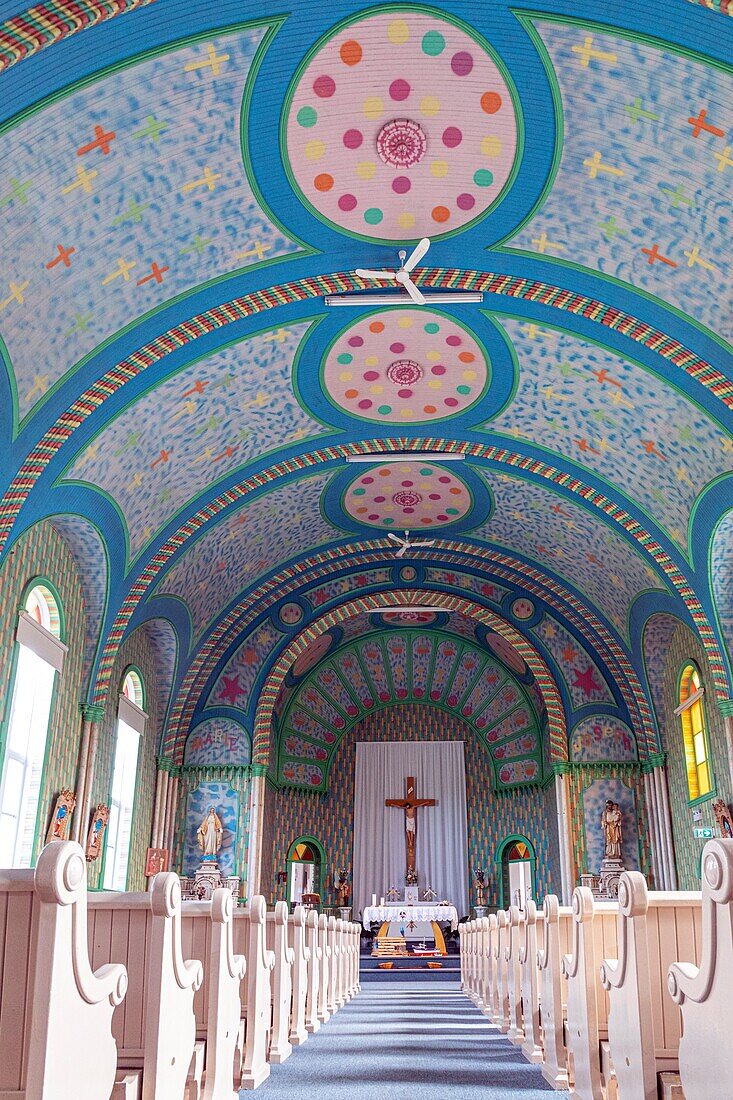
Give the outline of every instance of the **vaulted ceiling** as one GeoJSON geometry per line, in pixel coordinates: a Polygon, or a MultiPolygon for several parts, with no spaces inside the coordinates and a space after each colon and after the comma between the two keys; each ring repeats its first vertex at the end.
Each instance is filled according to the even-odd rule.
{"type": "MultiPolygon", "coordinates": [[[[379,606],[445,596],[434,624],[400,632],[405,651],[442,645],[461,614],[471,625],[450,660],[488,663],[485,624],[510,648],[524,637],[564,710],[567,734],[593,719],[615,754],[653,751],[656,737],[642,653],[643,626],[652,613],[674,614],[700,633],[720,697],[729,697],[733,638],[733,217],[733,23],[722,0],[599,6],[583,2],[410,4],[309,3],[287,12],[235,0],[76,0],[18,13],[15,1],[0,0],[0,430],[3,443],[0,532],[2,554],[37,521],[51,517],[75,554],[86,590],[88,698],[101,701],[120,640],[148,621],[172,684],[164,748],[180,760],[190,725],[234,723],[253,733],[259,697],[311,645],[313,677],[338,674],[320,637],[365,621],[357,598],[371,596],[379,606]],[[414,275],[422,290],[481,290],[481,302],[414,305],[401,291],[389,305],[375,305],[357,267],[390,268],[423,235],[433,243],[414,275]],[[396,561],[388,531],[436,540],[396,561]],[[324,296],[364,288],[363,304],[329,309],[324,296]]],[[[346,636],[340,663],[370,645],[387,670],[396,651],[389,622],[371,619],[370,641],[346,636]]],[[[280,760],[308,761],[315,752],[287,719],[298,707],[285,697],[280,760]]],[[[523,754],[543,772],[539,740],[523,754]]],[[[401,699],[390,670],[389,702],[401,699]]]]}

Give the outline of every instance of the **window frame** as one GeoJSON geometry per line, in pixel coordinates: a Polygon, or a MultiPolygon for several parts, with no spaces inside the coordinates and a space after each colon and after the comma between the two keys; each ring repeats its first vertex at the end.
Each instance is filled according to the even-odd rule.
{"type": "Polygon", "coordinates": [[[700,667],[695,660],[686,659],[681,666],[677,679],[676,692],[677,705],[674,710],[674,714],[680,721],[679,733],[681,741],[688,798],[687,803],[689,807],[694,807],[715,797],[717,793],[711,753],[708,719],[705,703],[706,690],[700,667]],[[702,732],[706,754],[705,759],[709,780],[709,790],[704,793],[693,796],[690,787],[690,771],[688,760],[693,760],[699,789],[699,766],[696,759],[694,740],[694,733],[687,734],[683,715],[694,707],[699,702],[702,719],[702,732]],[[685,678],[690,678],[696,674],[700,684],[699,689],[689,693],[687,699],[681,700],[682,685],[685,678]]]}
{"type": "Polygon", "coordinates": [[[10,722],[12,717],[21,647],[28,649],[53,669],[53,680],[51,689],[43,755],[39,781],[39,793],[34,825],[30,867],[34,867],[44,834],[48,807],[44,807],[43,798],[47,776],[49,740],[56,708],[59,687],[68,647],[65,643],[66,626],[63,602],[55,585],[44,575],[35,575],[24,585],[18,605],[7,691],[0,720],[0,783],[4,777],[10,722]],[[51,619],[52,627],[55,619],[56,629],[49,629],[37,621],[26,609],[31,593],[37,588],[44,589],[53,599],[55,606],[51,619]]]}
{"type": "MultiPolygon", "coordinates": [[[[131,671],[135,674],[139,682],[143,704],[147,701],[145,682],[137,666],[131,665],[125,668],[119,683],[118,702],[114,727],[114,750],[112,756],[112,766],[110,774],[108,800],[111,816],[115,768],[119,738],[119,726],[120,720],[138,734],[138,743],[136,765],[136,772],[139,766],[143,742],[149,718],[147,711],[140,707],[124,693],[125,680],[131,671]]],[[[136,816],[139,785],[136,781],[131,807],[130,826],[130,847],[128,848],[124,890],[129,889],[130,865],[130,853],[132,845],[132,826],[136,816]]],[[[107,872],[110,830],[109,825],[105,831],[104,849],[99,881],[102,890],[117,891],[117,887],[104,885],[107,872]]]]}

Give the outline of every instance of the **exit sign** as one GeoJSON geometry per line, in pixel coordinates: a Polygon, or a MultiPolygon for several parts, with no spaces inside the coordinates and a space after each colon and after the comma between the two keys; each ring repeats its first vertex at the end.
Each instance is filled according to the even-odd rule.
{"type": "Polygon", "coordinates": [[[694,835],[695,839],[713,839],[715,836],[714,828],[710,827],[694,827],[694,835]]]}

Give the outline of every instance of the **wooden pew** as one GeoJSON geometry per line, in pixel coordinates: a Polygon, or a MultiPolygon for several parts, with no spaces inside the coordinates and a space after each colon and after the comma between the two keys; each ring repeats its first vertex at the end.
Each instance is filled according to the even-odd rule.
{"type": "Polygon", "coordinates": [[[686,960],[676,961],[668,970],[668,989],[676,1005],[680,1006],[683,1022],[683,1033],[679,1049],[679,1071],[685,1100],[699,1100],[730,1095],[733,1076],[730,1041],[733,976],[733,839],[716,839],[706,843],[702,858],[702,941],[699,968],[686,960]]]}
{"type": "Polygon", "coordinates": [[[197,1038],[205,1040],[206,1046],[203,1100],[236,1100],[235,1084],[239,1085],[243,1053],[244,1023],[241,1010],[241,989],[246,967],[244,955],[234,955],[232,926],[234,906],[231,890],[222,888],[215,891],[210,901],[184,902],[182,908],[182,949],[184,953],[201,959],[204,967],[204,982],[193,998],[197,1038]]]}
{"type": "Polygon", "coordinates": [[[500,910],[496,913],[497,929],[495,939],[494,972],[495,987],[494,1008],[492,1016],[493,1023],[505,1034],[509,1031],[510,1026],[509,1011],[507,950],[508,944],[508,917],[506,911],[500,910]]]}
{"type": "Polygon", "coordinates": [[[292,1049],[289,1038],[292,991],[292,970],[295,954],[288,944],[288,909],[286,901],[277,901],[274,910],[266,916],[266,943],[268,951],[273,952],[275,958],[272,986],[272,1027],[269,1052],[269,1061],[273,1064],[281,1064],[291,1055],[292,1049]]]}
{"type": "Polygon", "coordinates": [[[271,1021],[271,973],[275,965],[275,954],[266,947],[266,905],[264,897],[255,894],[248,907],[237,908],[234,913],[234,948],[246,956],[246,998],[241,1006],[246,1023],[243,1066],[241,1088],[255,1089],[269,1076],[270,1066],[267,1059],[271,1021]]]}
{"type": "Polygon", "coordinates": [[[527,1061],[540,1064],[543,1060],[543,1052],[541,1043],[538,968],[538,945],[537,926],[538,916],[536,904],[532,899],[526,899],[525,906],[524,920],[519,923],[519,960],[521,972],[522,1003],[524,1038],[522,1045],[522,1052],[527,1061]]]}
{"type": "Polygon", "coordinates": [[[679,1008],[675,1006],[667,991],[667,974],[670,965],[679,958],[700,960],[702,929],[702,895],[691,892],[648,892],[644,876],[631,870],[620,877],[618,895],[618,960],[605,959],[601,967],[601,980],[610,997],[608,1032],[610,1054],[620,1096],[625,1100],[646,1100],[657,1095],[659,1073],[677,1071],[682,1019],[679,1008]]]}
{"type": "Polygon", "coordinates": [[[523,916],[517,906],[511,906],[507,912],[508,926],[508,941],[506,953],[507,969],[507,985],[509,1012],[509,1029],[507,1033],[508,1039],[515,1045],[522,1045],[524,1041],[520,952],[520,927],[523,922],[523,916]]]}
{"type": "Polygon", "coordinates": [[[540,1016],[543,1056],[542,1075],[555,1089],[568,1089],[567,1056],[564,1037],[564,1015],[567,1002],[567,980],[562,971],[562,958],[569,951],[572,911],[569,907],[561,907],[557,896],[551,894],[544,897],[543,908],[544,942],[537,955],[540,978],[540,1016]]]}
{"type": "Polygon", "coordinates": [[[328,976],[328,996],[327,1005],[329,1016],[334,1016],[340,1006],[338,999],[338,989],[341,949],[341,941],[339,923],[342,919],[331,916],[327,918],[328,942],[331,948],[329,961],[328,976]]]}
{"type": "Polygon", "coordinates": [[[330,1019],[331,1013],[328,1002],[330,982],[330,973],[332,961],[332,948],[329,935],[329,918],[324,914],[320,914],[318,920],[318,936],[321,955],[319,970],[318,1009],[318,1019],[322,1025],[330,1019]]]}
{"type": "Polygon", "coordinates": [[[569,1076],[572,1100],[604,1100],[601,1067],[600,1043],[608,1038],[608,996],[600,982],[600,964],[604,958],[617,954],[617,922],[618,906],[616,902],[595,902],[588,887],[575,887],[572,901],[573,920],[571,951],[563,957],[562,966],[568,983],[566,1037],[569,1076]]]}
{"type": "Polygon", "coordinates": [[[460,988],[466,993],[467,977],[467,951],[466,928],[466,922],[458,924],[459,942],[460,978],[460,988]]]}
{"type": "MultiPolygon", "coordinates": [[[[93,965],[121,960],[127,968],[129,979],[127,996],[113,1016],[112,1027],[118,1050],[118,1068],[142,1073],[142,1099],[147,1100],[165,1096],[175,1100],[200,1095],[204,1043],[196,1042],[196,1023],[193,1005],[194,995],[203,983],[203,967],[199,960],[184,960],[181,944],[181,891],[178,876],[170,871],[156,875],[150,891],[138,893],[99,892],[88,897],[88,943],[93,965]]],[[[115,1094],[124,1096],[127,1085],[134,1091],[135,1085],[129,1080],[115,1094]]]]}
{"type": "Polygon", "coordinates": [[[298,1046],[305,1042],[308,1037],[308,1031],[306,1027],[306,1005],[308,986],[308,966],[310,950],[306,942],[306,911],[298,905],[288,921],[288,944],[293,953],[292,980],[292,999],[290,1019],[290,1028],[288,1038],[291,1046],[298,1046]]]}
{"type": "Polygon", "coordinates": [[[318,1017],[318,996],[321,958],[322,954],[319,942],[318,923],[318,913],[313,909],[309,909],[306,916],[306,944],[309,952],[308,959],[305,1019],[306,1030],[310,1033],[315,1033],[320,1029],[321,1023],[318,1017]]]}
{"type": "Polygon", "coordinates": [[[484,1002],[483,1013],[492,1022],[498,1005],[498,999],[496,983],[496,940],[498,933],[497,919],[495,914],[491,914],[487,917],[482,918],[483,926],[484,950],[484,1002]]]}
{"type": "Polygon", "coordinates": [[[469,920],[462,925],[463,930],[465,959],[464,991],[469,998],[475,1002],[476,998],[474,970],[474,951],[475,947],[474,926],[474,920],[469,920]]]}
{"type": "Polygon", "coordinates": [[[489,933],[489,922],[487,917],[478,918],[477,936],[478,940],[479,974],[478,981],[479,1005],[483,1014],[488,1015],[488,1009],[491,993],[491,960],[488,953],[490,948],[489,933]]]}
{"type": "Polygon", "coordinates": [[[17,1100],[50,1100],[60,1095],[59,1083],[73,1080],[73,1100],[109,1100],[117,1069],[117,1051],[112,1032],[113,1012],[125,997],[128,981],[124,965],[105,965],[93,972],[88,951],[86,865],[82,848],[74,842],[55,841],[42,850],[35,870],[0,870],[0,1096],[17,1100]]]}

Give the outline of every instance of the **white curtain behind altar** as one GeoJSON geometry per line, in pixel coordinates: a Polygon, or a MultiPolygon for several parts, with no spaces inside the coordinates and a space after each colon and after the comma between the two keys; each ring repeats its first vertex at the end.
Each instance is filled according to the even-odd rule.
{"type": "Polygon", "coordinates": [[[460,916],[468,912],[468,873],[466,795],[463,741],[440,742],[356,742],[354,812],[353,915],[356,920],[375,893],[378,900],[393,884],[402,892],[405,886],[406,850],[404,809],[384,806],[387,798],[405,799],[405,778],[415,776],[417,798],[436,798],[437,806],[418,808],[416,854],[420,896],[429,884],[438,894],[438,900],[447,899],[455,905],[460,916]]]}

